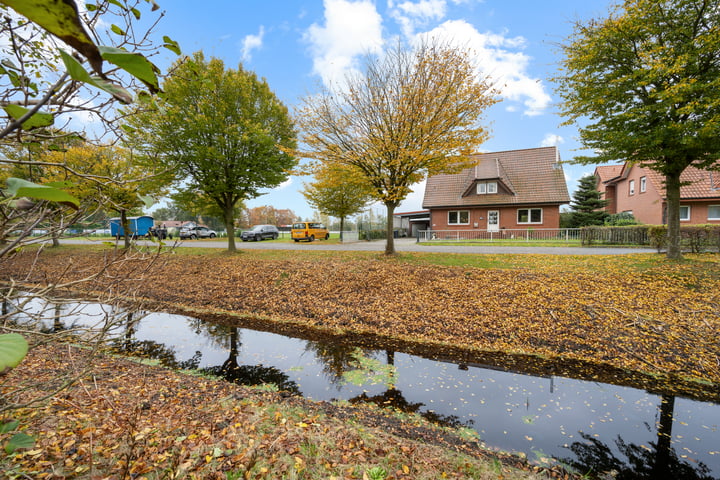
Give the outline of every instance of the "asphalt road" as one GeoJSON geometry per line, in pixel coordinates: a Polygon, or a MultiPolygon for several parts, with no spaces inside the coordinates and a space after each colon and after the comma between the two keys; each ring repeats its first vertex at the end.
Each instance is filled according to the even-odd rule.
{"type": "MultiPolygon", "coordinates": [[[[468,254],[542,254],[565,255],[611,255],[641,253],[653,253],[657,251],[651,248],[601,247],[579,247],[493,246],[483,245],[477,246],[455,245],[426,245],[416,243],[415,239],[402,238],[395,240],[395,249],[399,252],[467,253],[468,254]]],[[[336,243],[326,243],[320,239],[313,242],[294,242],[289,239],[280,242],[274,241],[246,242],[236,239],[237,250],[265,249],[282,250],[358,251],[375,251],[382,252],[385,248],[385,241],[364,241],[340,244],[336,243]]],[[[175,245],[179,247],[221,248],[227,248],[227,239],[216,239],[214,240],[166,240],[167,245],[175,245]]],[[[99,242],[98,240],[76,239],[62,239],[60,243],[73,244],[79,244],[99,242]]],[[[139,243],[151,244],[152,242],[140,239],[139,243]]]]}

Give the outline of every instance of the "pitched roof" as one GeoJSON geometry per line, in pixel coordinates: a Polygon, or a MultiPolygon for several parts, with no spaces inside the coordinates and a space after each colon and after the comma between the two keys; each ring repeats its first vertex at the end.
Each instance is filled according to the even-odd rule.
{"type": "Polygon", "coordinates": [[[562,167],[560,163],[556,147],[543,147],[538,148],[478,154],[473,156],[477,161],[476,165],[457,174],[436,175],[428,178],[422,206],[426,208],[493,205],[562,204],[570,201],[562,167]],[[498,193],[478,195],[473,187],[480,181],[498,180],[498,193]]]}
{"type": "MultiPolygon", "coordinates": [[[[690,166],[682,172],[680,179],[682,183],[680,194],[681,199],[691,199],[720,198],[720,170],[709,171],[690,166]]],[[[646,169],[648,176],[663,197],[666,197],[663,175],[653,170],[646,169]]],[[[720,159],[715,163],[714,168],[720,169],[720,159]]]]}
{"type": "MultiPolygon", "coordinates": [[[[681,175],[681,199],[705,199],[720,198],[720,159],[713,166],[714,170],[709,170],[701,169],[691,166],[685,169],[681,175]]],[[[635,166],[641,168],[650,181],[663,198],[666,196],[664,184],[664,176],[658,172],[649,168],[635,166]]],[[[623,165],[617,165],[601,166],[596,168],[596,175],[604,168],[603,172],[609,172],[611,168],[621,167],[617,174],[606,178],[600,177],[602,181],[609,182],[619,181],[626,177],[623,173],[628,173],[633,167],[628,164],[623,165]]]]}
{"type": "Polygon", "coordinates": [[[615,165],[598,166],[595,170],[595,174],[600,180],[600,184],[614,179],[618,177],[623,172],[624,165],[620,164],[613,164],[615,165]]]}

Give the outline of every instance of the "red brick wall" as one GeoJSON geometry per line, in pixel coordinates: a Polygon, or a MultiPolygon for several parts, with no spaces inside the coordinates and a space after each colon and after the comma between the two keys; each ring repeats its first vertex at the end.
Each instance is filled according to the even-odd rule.
{"type": "Polygon", "coordinates": [[[486,230],[487,226],[488,210],[499,210],[499,224],[500,228],[510,229],[537,228],[559,228],[560,222],[560,211],[559,206],[555,205],[549,206],[517,207],[494,207],[472,208],[460,207],[456,208],[432,210],[430,225],[432,230],[486,230]],[[521,224],[517,224],[517,211],[521,208],[542,208],[543,212],[542,219],[543,223],[521,224]],[[469,225],[448,225],[448,212],[464,210],[469,211],[469,225]]]}

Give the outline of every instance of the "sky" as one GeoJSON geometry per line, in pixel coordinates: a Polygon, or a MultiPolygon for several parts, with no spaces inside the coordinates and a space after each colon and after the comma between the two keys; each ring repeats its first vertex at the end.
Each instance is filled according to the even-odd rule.
{"type": "MultiPolygon", "coordinates": [[[[479,149],[484,152],[502,151],[556,145],[563,161],[592,153],[581,149],[576,128],[561,126],[554,86],[550,78],[557,74],[562,55],[559,45],[570,35],[574,22],[607,16],[610,0],[432,0],[211,0],[201,3],[188,0],[156,0],[165,14],[157,27],[157,32],[178,41],[185,55],[202,50],[206,57],[222,58],[227,68],[236,68],[239,64],[265,78],[277,97],[292,111],[299,105],[301,98],[319,91],[320,86],[342,79],[347,72],[362,69],[362,58],[368,53],[380,53],[399,39],[410,42],[418,35],[431,34],[469,48],[474,52],[484,76],[488,75],[501,91],[500,102],[487,109],[483,122],[491,136],[479,149]]],[[[278,209],[290,209],[303,218],[313,218],[314,212],[300,192],[311,177],[291,177],[285,183],[246,203],[249,208],[270,205],[278,209]]],[[[594,171],[594,165],[565,165],[564,170],[570,194],[576,189],[578,179],[594,171]]],[[[420,211],[424,189],[423,183],[414,186],[413,191],[395,212],[420,211]]],[[[152,59],[164,70],[174,57],[169,53],[167,58],[152,59]]],[[[375,210],[381,214],[385,210],[376,205],[375,210]]]]}

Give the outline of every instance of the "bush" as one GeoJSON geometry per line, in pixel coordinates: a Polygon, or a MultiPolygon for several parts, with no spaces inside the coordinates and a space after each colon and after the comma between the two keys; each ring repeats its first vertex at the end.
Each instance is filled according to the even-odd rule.
{"type": "Polygon", "coordinates": [[[640,224],[631,213],[627,212],[623,212],[615,214],[609,215],[605,220],[605,226],[627,226],[638,225],[640,224]]]}
{"type": "MultiPolygon", "coordinates": [[[[680,227],[681,246],[693,253],[701,253],[712,246],[720,253],[720,225],[689,225],[680,227]]],[[[663,225],[648,227],[648,234],[651,239],[651,244],[660,252],[666,247],[667,241],[667,227],[663,225]]]]}

